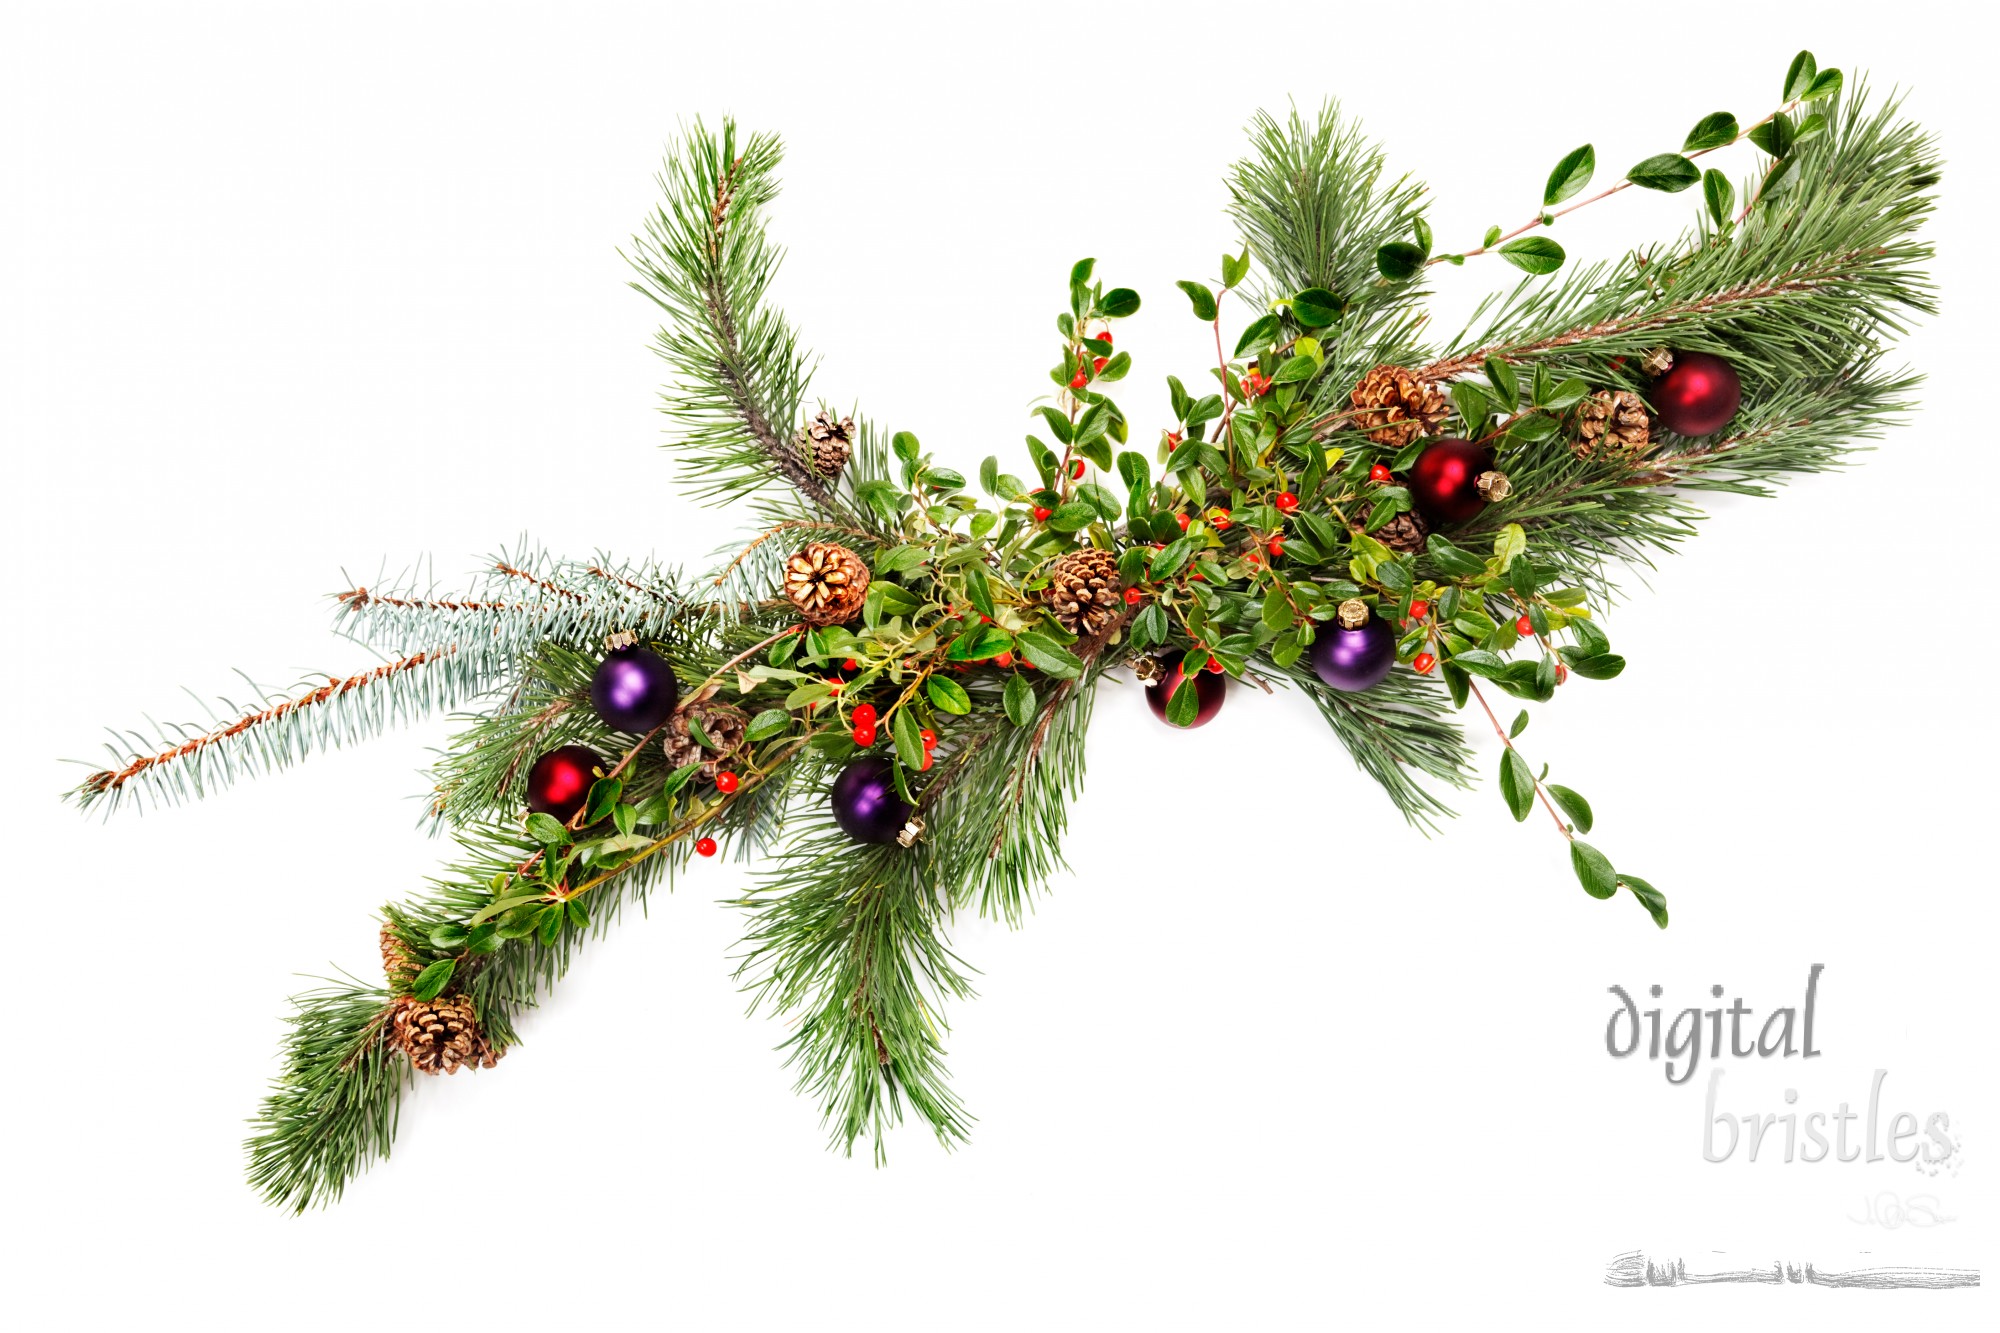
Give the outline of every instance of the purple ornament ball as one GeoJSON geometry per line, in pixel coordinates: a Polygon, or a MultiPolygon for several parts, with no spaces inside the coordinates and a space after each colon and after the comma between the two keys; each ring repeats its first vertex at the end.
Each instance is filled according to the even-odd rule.
{"type": "Polygon", "coordinates": [[[878,757],[862,757],[850,762],[835,779],[831,793],[831,805],[835,820],[842,830],[859,843],[893,843],[911,816],[911,807],[898,794],[889,760],[878,757]]]}
{"type": "Polygon", "coordinates": [[[1367,621],[1357,628],[1344,628],[1336,620],[1319,627],[1311,651],[1311,664],[1316,675],[1331,688],[1345,692],[1363,692],[1386,678],[1396,661],[1396,634],[1387,622],[1371,612],[1367,621]]]}
{"type": "Polygon", "coordinates": [[[669,719],[677,706],[679,686],[669,662],[644,647],[634,645],[614,650],[605,657],[593,677],[590,692],[592,704],[600,719],[612,730],[637,734],[649,732],[669,719]]]}

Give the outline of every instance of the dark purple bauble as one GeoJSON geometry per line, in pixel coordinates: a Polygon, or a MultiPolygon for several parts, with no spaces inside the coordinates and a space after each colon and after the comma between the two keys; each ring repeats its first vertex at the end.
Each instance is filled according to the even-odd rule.
{"type": "Polygon", "coordinates": [[[527,804],[530,812],[548,814],[565,823],[582,808],[595,778],[593,770],[602,766],[602,761],[596,753],[583,746],[569,745],[546,753],[538,758],[529,773],[527,781],[527,804]]]}
{"type": "Polygon", "coordinates": [[[666,722],[677,706],[679,687],[671,666],[666,660],[642,646],[635,645],[612,650],[599,666],[591,682],[591,701],[598,716],[611,730],[636,734],[648,732],[666,722]]]}
{"type": "Polygon", "coordinates": [[[850,762],[835,779],[831,792],[831,805],[836,822],[851,838],[864,843],[893,843],[911,816],[911,806],[899,796],[894,780],[891,761],[878,757],[861,757],[850,762]]]}
{"type": "MultiPolygon", "coordinates": [[[[1227,675],[1200,669],[1193,675],[1198,710],[1185,729],[1192,729],[1206,724],[1219,712],[1227,692],[1227,675]]],[[[1162,660],[1164,673],[1146,686],[1147,703],[1156,716],[1163,721],[1168,721],[1167,712],[1172,696],[1186,677],[1182,667],[1183,655],[1175,654],[1162,660]]]]}
{"type": "Polygon", "coordinates": [[[1311,651],[1311,664],[1316,675],[1328,686],[1344,692],[1365,691],[1382,681],[1393,668],[1396,658],[1396,634],[1387,622],[1372,613],[1360,628],[1348,629],[1332,622],[1318,627],[1311,651]]]}
{"type": "Polygon", "coordinates": [[[1731,365],[1719,356],[1697,352],[1674,352],[1672,367],[1654,383],[1648,398],[1662,425],[1679,434],[1692,437],[1709,435],[1725,427],[1737,412],[1741,397],[1741,380],[1731,365]]]}
{"type": "Polygon", "coordinates": [[[1495,468],[1495,455],[1489,447],[1466,439],[1441,439],[1424,448],[1408,471],[1407,483],[1413,503],[1423,516],[1436,524],[1458,523],[1474,518],[1487,503],[1477,487],[1478,478],[1495,468]]]}

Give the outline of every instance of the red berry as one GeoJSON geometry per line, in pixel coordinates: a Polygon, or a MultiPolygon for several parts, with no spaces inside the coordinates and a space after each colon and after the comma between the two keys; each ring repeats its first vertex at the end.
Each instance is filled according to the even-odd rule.
{"type": "Polygon", "coordinates": [[[1254,565],[1261,564],[1262,560],[1261,554],[1254,550],[1245,553],[1243,557],[1246,563],[1254,565]]]}
{"type": "Polygon", "coordinates": [[[1269,391],[1271,385],[1271,381],[1255,370],[1246,373],[1242,378],[1241,383],[1244,390],[1251,396],[1261,396],[1269,391]]]}
{"type": "Polygon", "coordinates": [[[842,682],[836,680],[828,682],[829,692],[837,696],[842,691],[842,682]]]}
{"type": "Polygon", "coordinates": [[[1184,531],[1190,526],[1190,517],[1185,514],[1177,514],[1176,519],[1179,527],[1184,531]]]}
{"type": "Polygon", "coordinates": [[[879,715],[876,708],[872,704],[864,703],[852,709],[852,717],[855,725],[872,727],[876,722],[879,715]]]}
{"type": "Polygon", "coordinates": [[[1524,613],[1517,620],[1515,627],[1520,636],[1530,636],[1533,632],[1533,627],[1531,617],[1524,613]]]}
{"type": "Polygon", "coordinates": [[[1434,655],[1428,652],[1421,652],[1412,661],[1412,668],[1419,674],[1429,674],[1436,665],[1436,659],[1434,655]]]}
{"type": "Polygon", "coordinates": [[[1281,535],[1272,537],[1267,544],[1270,555],[1274,558],[1281,558],[1284,553],[1284,540],[1281,535]]]}
{"type": "Polygon", "coordinates": [[[1126,589],[1124,596],[1127,606],[1138,606],[1143,599],[1143,595],[1137,587],[1126,589]]]}
{"type": "Polygon", "coordinates": [[[1009,651],[1004,651],[994,659],[997,666],[1003,669],[1012,668],[1014,661],[1013,654],[1009,651]]]}
{"type": "Polygon", "coordinates": [[[1107,362],[1106,358],[1100,356],[1093,358],[1092,364],[1094,372],[1102,372],[1107,362]]]}
{"type": "Polygon", "coordinates": [[[1071,389],[1081,389],[1088,383],[1088,374],[1080,368],[1073,376],[1069,383],[1071,389]]]}
{"type": "Polygon", "coordinates": [[[1430,609],[1427,601],[1419,599],[1411,602],[1409,609],[1410,617],[1421,620],[1428,614],[1430,609]]]}
{"type": "Polygon", "coordinates": [[[927,728],[920,731],[920,738],[923,744],[926,749],[933,748],[937,743],[937,738],[934,732],[927,728]]]}
{"type": "Polygon", "coordinates": [[[1113,336],[1109,328],[1095,335],[1096,339],[1107,344],[1113,343],[1113,336]]]}
{"type": "Polygon", "coordinates": [[[1166,437],[1166,441],[1169,452],[1172,452],[1183,440],[1183,436],[1178,432],[1169,432],[1166,437]]]}
{"type": "Polygon", "coordinates": [[[1032,511],[1034,519],[1037,523],[1046,522],[1051,516],[1053,511],[1047,507],[1041,506],[1035,506],[1032,511]]]}
{"type": "Polygon", "coordinates": [[[858,670],[858,664],[856,660],[852,658],[847,658],[843,664],[843,670],[852,672],[858,670]]]}
{"type": "Polygon", "coordinates": [[[1220,674],[1223,670],[1222,664],[1215,657],[1210,656],[1205,665],[1205,669],[1209,672],[1215,674],[1220,674]]]}
{"type": "Polygon", "coordinates": [[[1281,513],[1288,514],[1295,512],[1299,506],[1299,497],[1294,493],[1287,491],[1281,493],[1276,497],[1275,506],[1281,513]]]}
{"type": "Polygon", "coordinates": [[[871,724],[866,726],[857,726],[853,732],[854,743],[861,748],[871,748],[877,738],[877,728],[871,724]]]}
{"type": "Polygon", "coordinates": [[[1035,664],[1022,657],[1019,661],[1019,665],[1026,670],[1036,670],[1035,664]]]}
{"type": "Polygon", "coordinates": [[[1569,671],[1565,664],[1559,662],[1556,666],[1555,672],[1556,682],[1559,686],[1567,681],[1569,671]]]}
{"type": "Polygon", "coordinates": [[[695,844],[695,849],[698,854],[704,857],[711,857],[717,853],[717,844],[712,837],[702,837],[695,844]]]}
{"type": "Polygon", "coordinates": [[[740,777],[733,771],[722,771],[716,775],[715,784],[718,791],[726,795],[736,792],[740,785],[740,777]]]}
{"type": "Polygon", "coordinates": [[[1079,479],[1085,474],[1085,462],[1081,459],[1077,459],[1072,461],[1070,473],[1072,479],[1079,479]]]}
{"type": "Polygon", "coordinates": [[[1212,525],[1219,531],[1227,531],[1233,525],[1228,509],[1217,509],[1211,518],[1212,525]]]}
{"type": "Polygon", "coordinates": [[[932,752],[927,749],[924,755],[921,767],[921,771],[927,771],[932,767],[934,760],[934,756],[932,752]]]}
{"type": "Polygon", "coordinates": [[[1392,479],[1392,475],[1388,467],[1378,462],[1370,468],[1370,481],[1377,483],[1386,483],[1392,479]]]}

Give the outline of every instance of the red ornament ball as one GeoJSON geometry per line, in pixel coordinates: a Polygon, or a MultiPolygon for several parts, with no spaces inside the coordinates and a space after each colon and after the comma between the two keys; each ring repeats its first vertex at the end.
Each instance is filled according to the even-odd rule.
{"type": "Polygon", "coordinates": [[[1494,469],[1495,455],[1488,446],[1464,439],[1443,439],[1423,449],[1409,471],[1408,486],[1415,505],[1427,519],[1440,524],[1465,522],[1478,514],[1487,503],[1477,487],[1478,477],[1494,469]]]}
{"type": "Polygon", "coordinates": [[[1186,729],[1203,726],[1219,712],[1229,687],[1226,676],[1201,670],[1199,664],[1191,678],[1183,670],[1184,656],[1177,654],[1166,659],[1162,664],[1166,670],[1146,686],[1147,704],[1159,720],[1166,721],[1168,705],[1183,680],[1191,679],[1196,693],[1197,706],[1195,716],[1186,729]]]}
{"type": "Polygon", "coordinates": [[[1675,352],[1672,367],[1654,383],[1650,395],[1651,404],[1662,425],[1679,434],[1691,437],[1709,435],[1724,428],[1737,412],[1741,398],[1741,380],[1732,366],[1720,356],[1697,352],[1675,352]]]}
{"type": "Polygon", "coordinates": [[[740,778],[734,771],[722,771],[716,775],[715,783],[717,790],[725,795],[734,793],[740,788],[740,778]]]}
{"type": "Polygon", "coordinates": [[[703,837],[695,842],[695,850],[701,857],[713,857],[717,851],[717,843],[712,837],[703,837]]]}
{"type": "Polygon", "coordinates": [[[582,809],[595,778],[594,770],[601,766],[602,760],[594,751],[579,745],[570,745],[545,753],[536,760],[527,777],[527,805],[530,812],[547,814],[566,823],[582,809]]]}

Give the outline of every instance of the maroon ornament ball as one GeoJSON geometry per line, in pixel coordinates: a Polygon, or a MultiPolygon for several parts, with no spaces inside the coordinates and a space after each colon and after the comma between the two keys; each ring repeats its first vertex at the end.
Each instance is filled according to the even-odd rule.
{"type": "Polygon", "coordinates": [[[546,753],[538,758],[529,773],[527,781],[527,804],[530,812],[548,814],[565,823],[582,808],[595,778],[593,770],[602,766],[602,760],[594,751],[579,745],[568,745],[546,753]]]}
{"type": "Polygon", "coordinates": [[[1719,356],[1698,352],[1675,352],[1671,368],[1654,383],[1650,395],[1651,404],[1662,425],[1677,433],[1689,437],[1705,436],[1720,430],[1735,416],[1741,401],[1741,380],[1731,365],[1719,356]]]}
{"type": "Polygon", "coordinates": [[[1489,447],[1466,439],[1439,439],[1419,453],[1406,478],[1412,500],[1424,517],[1437,524],[1463,523],[1477,515],[1487,503],[1477,487],[1477,478],[1495,468],[1495,455],[1489,447]]]}
{"type": "MultiPolygon", "coordinates": [[[[1192,729],[1206,724],[1219,712],[1227,691],[1227,675],[1198,669],[1193,676],[1197,705],[1195,716],[1184,729],[1192,729]]],[[[1162,659],[1163,673],[1145,686],[1147,703],[1155,715],[1164,722],[1168,720],[1168,705],[1186,675],[1183,669],[1185,657],[1182,653],[1162,659]]]]}

